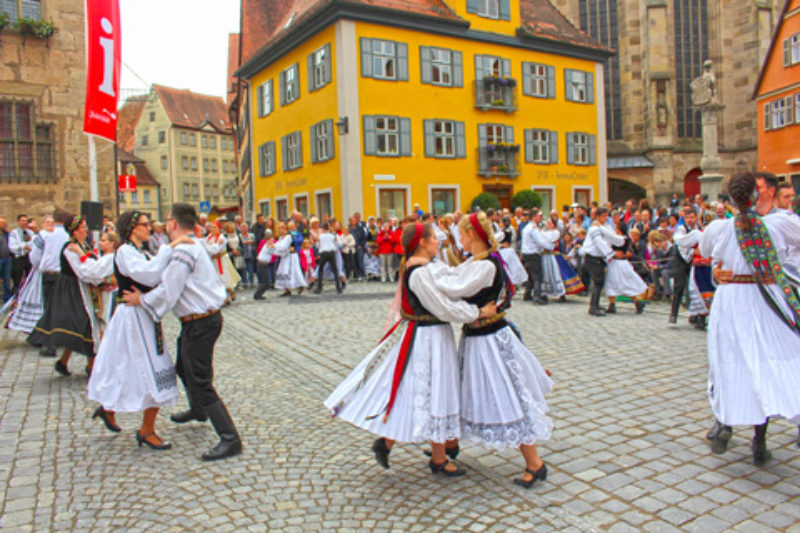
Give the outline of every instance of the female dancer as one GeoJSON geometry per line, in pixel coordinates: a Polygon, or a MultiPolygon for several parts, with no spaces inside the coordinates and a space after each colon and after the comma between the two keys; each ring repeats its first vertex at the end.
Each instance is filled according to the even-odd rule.
{"type": "Polygon", "coordinates": [[[222,224],[218,221],[207,224],[209,233],[206,239],[205,246],[226,288],[228,295],[230,301],[234,301],[236,297],[233,289],[241,280],[229,257],[226,237],[221,234],[222,224]]]}
{"type": "MultiPolygon", "coordinates": [[[[116,277],[111,274],[104,278],[99,287],[100,295],[100,307],[101,329],[104,331],[109,325],[114,309],[115,304],[114,299],[114,293],[117,289],[116,277]]],[[[117,234],[113,232],[106,232],[101,235],[98,244],[98,249],[103,260],[113,262],[113,257],[116,250],[119,246],[119,238],[117,234]]]]}
{"type": "Polygon", "coordinates": [[[448,462],[445,453],[445,442],[459,437],[458,363],[453,335],[448,321],[467,322],[492,315],[496,310],[491,303],[481,310],[475,305],[445,297],[435,288],[431,270],[425,266],[438,252],[438,242],[430,224],[415,223],[407,226],[401,237],[406,251],[405,258],[416,257],[418,263],[407,269],[402,266],[398,286],[402,319],[391,328],[379,344],[353,371],[324,402],[334,415],[379,436],[372,446],[376,459],[384,468],[389,468],[388,457],[395,442],[432,442],[433,454],[429,465],[433,473],[442,473],[451,477],[465,474],[463,470],[448,462]]]}
{"type": "Polygon", "coordinates": [[[516,335],[503,315],[509,307],[514,290],[499,254],[489,221],[482,212],[463,217],[459,224],[460,241],[464,250],[472,254],[472,258],[456,268],[435,276],[436,286],[448,296],[464,298],[466,302],[481,306],[498,301],[502,297],[497,316],[470,324],[465,324],[459,348],[461,360],[461,428],[464,439],[478,441],[491,448],[519,447],[526,463],[524,477],[513,480],[517,484],[529,489],[537,480],[545,481],[548,469],[536,450],[535,442],[550,439],[553,422],[546,415],[548,408],[544,397],[552,388],[552,383],[534,355],[528,350],[516,335]]]}
{"type": "Polygon", "coordinates": [[[507,272],[512,283],[517,287],[528,280],[528,275],[516,252],[512,247],[513,231],[508,217],[503,217],[501,225],[501,231],[495,234],[496,241],[498,242],[498,250],[500,255],[506,264],[507,272]]]}
{"type": "Polygon", "coordinates": [[[741,212],[737,217],[713,221],[702,234],[698,251],[726,272],[715,271],[719,283],[712,302],[708,330],[709,402],[719,424],[711,438],[713,451],[724,453],[733,425],[754,425],[755,433],[751,448],[755,465],[764,464],[770,457],[766,444],[768,416],[782,416],[796,423],[800,420],[800,325],[800,303],[797,291],[800,281],[789,275],[787,266],[800,260],[800,218],[779,213],[769,214],[773,207],[772,200],[764,194],[754,206],[752,197],[756,189],[756,179],[751,172],[734,175],[729,186],[729,194],[741,212]]]}
{"type": "Polygon", "coordinates": [[[288,232],[290,227],[293,231],[295,227],[294,222],[290,222],[288,227],[285,223],[281,222],[278,225],[278,238],[275,248],[274,254],[281,258],[277,268],[275,286],[278,289],[284,289],[284,293],[280,296],[290,296],[293,289],[298,289],[298,294],[302,293],[303,289],[307,287],[300,263],[298,254],[293,244],[294,240],[294,235],[288,232]]]}
{"type": "Polygon", "coordinates": [[[644,294],[648,289],[647,285],[636,272],[628,260],[633,254],[630,249],[630,240],[626,233],[627,225],[621,221],[617,225],[616,230],[617,234],[625,238],[625,243],[621,246],[611,246],[615,253],[613,257],[609,262],[607,274],[604,287],[605,293],[609,300],[609,304],[606,312],[612,314],[616,313],[615,299],[621,295],[630,297],[635,305],[637,314],[641,314],[644,310],[645,305],[643,301],[638,300],[638,296],[644,294]]]}
{"type": "MultiPolygon", "coordinates": [[[[160,324],[156,324],[141,306],[117,305],[99,347],[96,363],[88,385],[88,399],[101,403],[91,418],[101,418],[111,432],[122,431],[115,421],[115,412],[144,412],[142,426],[135,436],[140,447],[144,443],[152,449],[163,450],[171,446],[156,435],[154,426],[159,407],[176,403],[178,395],[175,370],[164,344],[160,324]]],[[[167,246],[161,246],[153,260],[143,251],[142,245],[149,240],[150,232],[147,216],[136,211],[125,211],[116,223],[125,243],[117,250],[114,262],[115,277],[119,288],[118,300],[122,293],[135,287],[145,294],[160,283],[160,277],[175,246],[184,241],[176,241],[167,246]]]]}
{"type": "MultiPolygon", "coordinates": [[[[21,290],[17,296],[17,300],[7,327],[30,335],[44,311],[42,291],[41,272],[38,267],[42,256],[43,246],[43,239],[41,235],[37,235],[33,240],[33,249],[29,255],[31,262],[31,270],[21,290]]],[[[52,216],[45,216],[42,221],[42,232],[53,232],[54,223],[52,216]]]]}
{"type": "Polygon", "coordinates": [[[57,303],[47,309],[28,338],[28,342],[34,345],[65,348],[61,357],[55,364],[55,371],[64,376],[69,376],[68,363],[73,351],[87,355],[90,370],[100,338],[100,330],[98,313],[99,294],[95,286],[100,284],[106,276],[110,275],[112,266],[110,261],[98,261],[87,242],[88,228],[83,217],[73,216],[65,222],[64,226],[70,237],[61,252],[61,274],[57,281],[53,290],[53,301],[57,303]]]}

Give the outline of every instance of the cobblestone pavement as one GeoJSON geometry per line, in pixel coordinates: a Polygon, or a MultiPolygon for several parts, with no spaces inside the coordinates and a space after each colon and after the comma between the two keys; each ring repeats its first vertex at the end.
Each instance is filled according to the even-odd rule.
{"type": "MultiPolygon", "coordinates": [[[[796,428],[783,421],[770,425],[769,442],[774,458],[764,469],[752,466],[749,449],[750,429],[737,428],[727,455],[713,456],[703,437],[712,420],[705,395],[706,381],[705,336],[684,323],[668,327],[665,305],[650,305],[643,316],[635,316],[631,304],[618,303],[618,316],[589,320],[584,299],[573,297],[571,303],[534,307],[518,299],[511,313],[529,347],[552,373],[557,386],[549,400],[556,428],[552,439],[539,448],[551,471],[547,481],[527,491],[510,483],[523,467],[519,451],[491,452],[480,448],[466,447],[459,458],[469,475],[453,480],[431,476],[420,445],[399,445],[391,455],[392,470],[378,468],[369,449],[373,437],[329,416],[320,402],[378,340],[394,290],[389,285],[357,284],[338,297],[328,286],[324,294],[282,298],[270,292],[266,301],[254,302],[247,291],[225,312],[225,327],[216,352],[217,385],[243,436],[246,445],[242,456],[211,465],[197,459],[216,439],[209,424],[173,425],[162,411],[156,429],[175,446],[169,451],[157,452],[134,446],[139,415],[119,415],[124,432],[112,435],[90,416],[95,406],[86,401],[83,361],[75,357],[70,378],[55,377],[52,359],[41,358],[16,335],[4,332],[0,338],[0,486],[0,526],[4,531],[85,530],[269,530],[550,531],[691,531],[800,529],[800,451],[795,445],[796,428]]],[[[177,322],[170,318],[167,331],[171,343],[177,322]]]]}

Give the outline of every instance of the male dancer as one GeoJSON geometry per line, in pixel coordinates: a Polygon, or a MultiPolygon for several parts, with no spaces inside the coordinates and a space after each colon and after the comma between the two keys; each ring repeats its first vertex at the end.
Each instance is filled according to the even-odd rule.
{"type": "MultiPolygon", "coordinates": [[[[178,341],[178,362],[177,369],[187,391],[190,407],[187,413],[177,414],[172,418],[174,422],[182,423],[193,419],[203,421],[207,415],[220,438],[220,443],[201,456],[205,462],[241,454],[242,443],[232,419],[213,386],[213,357],[214,345],[221,332],[223,319],[220,310],[226,299],[226,290],[203,245],[196,241],[192,244],[182,244],[175,248],[162,276],[161,285],[144,295],[136,289],[123,295],[123,299],[130,305],[141,305],[158,323],[171,308],[181,322],[181,331],[178,341]]],[[[167,221],[167,232],[173,240],[186,236],[193,236],[197,218],[194,207],[185,203],[173,204],[171,217],[167,221]]]]}
{"type": "MultiPolygon", "coordinates": [[[[671,272],[674,282],[669,323],[676,324],[680,304],[688,285],[692,267],[695,249],[700,239],[701,233],[697,224],[697,214],[694,208],[689,207],[683,214],[683,223],[678,226],[673,236],[675,251],[671,264],[671,272]]],[[[687,296],[687,309],[690,305],[689,296],[687,296]]]]}
{"type": "Polygon", "coordinates": [[[9,235],[8,244],[13,257],[12,262],[11,274],[15,292],[18,293],[23,281],[25,280],[31,268],[31,264],[29,258],[29,254],[33,248],[33,240],[37,235],[28,228],[28,217],[23,214],[17,216],[18,227],[13,230],[9,235]]]}
{"type": "Polygon", "coordinates": [[[607,262],[615,253],[611,246],[622,246],[625,242],[624,237],[616,234],[607,224],[609,213],[608,208],[598,207],[595,213],[595,219],[588,231],[580,252],[584,258],[584,268],[588,269],[591,282],[591,291],[589,315],[600,317],[606,316],[606,312],[599,307],[600,298],[605,282],[607,262]]]}
{"type": "Polygon", "coordinates": [[[316,293],[322,293],[322,286],[325,264],[329,264],[334,275],[337,293],[342,293],[341,276],[336,261],[336,254],[338,247],[335,235],[329,232],[329,224],[326,222],[322,222],[318,245],[319,259],[317,263],[318,269],[316,293]]]}
{"type": "Polygon", "coordinates": [[[544,275],[542,253],[553,249],[554,243],[543,234],[540,227],[542,216],[538,210],[534,209],[531,214],[530,221],[522,231],[522,262],[529,277],[523,297],[524,302],[532,299],[534,304],[541,305],[548,305],[548,299],[543,293],[543,279],[544,275]],[[530,297],[533,290],[533,298],[530,297]]]}

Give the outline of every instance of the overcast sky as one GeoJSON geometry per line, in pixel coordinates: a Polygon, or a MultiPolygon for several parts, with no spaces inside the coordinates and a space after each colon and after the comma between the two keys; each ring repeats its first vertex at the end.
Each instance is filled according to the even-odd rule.
{"type": "Polygon", "coordinates": [[[120,0],[122,32],[122,65],[120,85],[122,96],[127,96],[125,90],[147,88],[154,83],[225,97],[227,68],[228,34],[239,32],[240,0],[120,0]]]}

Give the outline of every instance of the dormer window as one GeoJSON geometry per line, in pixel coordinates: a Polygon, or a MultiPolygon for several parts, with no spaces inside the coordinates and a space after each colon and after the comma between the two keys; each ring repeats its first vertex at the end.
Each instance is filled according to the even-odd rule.
{"type": "Polygon", "coordinates": [[[510,20],[510,0],[467,0],[467,11],[482,17],[495,19],[510,20]]]}
{"type": "Polygon", "coordinates": [[[479,4],[480,5],[479,12],[480,15],[491,18],[499,18],[499,0],[481,0],[479,4]]]}

